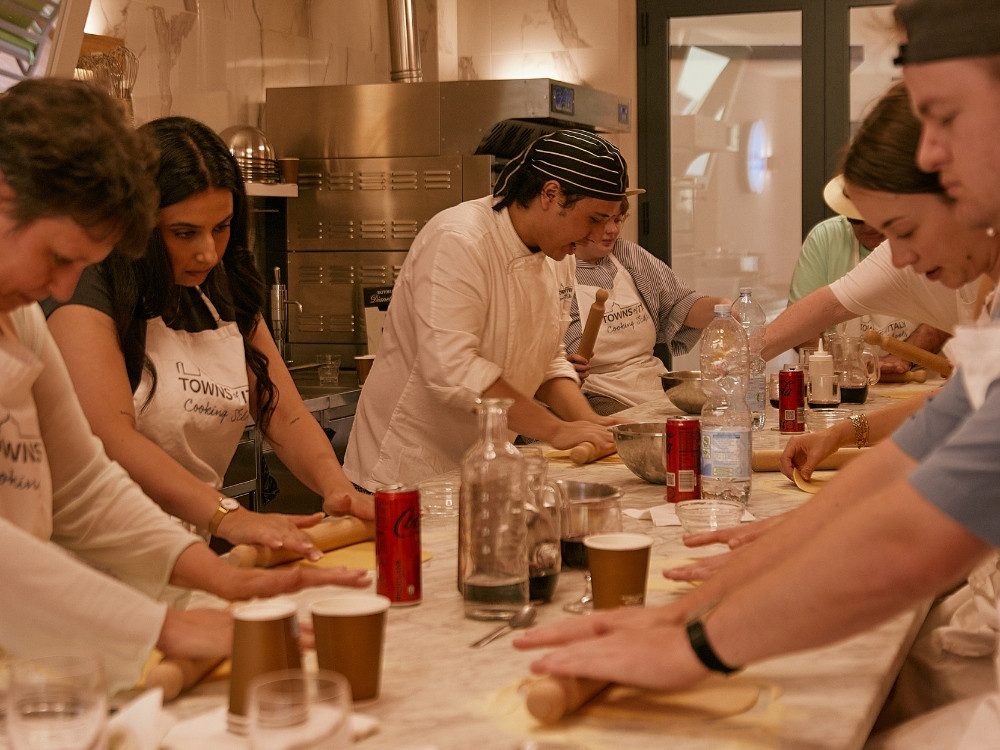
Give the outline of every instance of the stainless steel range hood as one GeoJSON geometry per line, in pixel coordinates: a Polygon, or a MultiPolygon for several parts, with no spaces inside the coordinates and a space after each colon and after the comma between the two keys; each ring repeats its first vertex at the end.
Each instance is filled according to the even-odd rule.
{"type": "Polygon", "coordinates": [[[578,127],[602,133],[627,132],[630,128],[630,99],[578,85],[543,78],[533,79],[371,84],[266,89],[265,131],[279,155],[306,158],[353,158],[487,154],[505,159],[517,153],[535,136],[557,129],[578,127]]]}

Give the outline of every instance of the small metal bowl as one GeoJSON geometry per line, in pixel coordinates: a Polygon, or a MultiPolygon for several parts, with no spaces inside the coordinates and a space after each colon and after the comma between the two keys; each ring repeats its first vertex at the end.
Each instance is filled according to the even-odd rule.
{"type": "Polygon", "coordinates": [[[657,422],[624,424],[614,425],[612,429],[618,454],[622,461],[634,474],[648,482],[658,484],[665,484],[665,422],[657,422]]]}
{"type": "Polygon", "coordinates": [[[565,499],[569,503],[582,503],[620,498],[620,491],[618,487],[607,484],[560,479],[556,482],[560,488],[565,499]]]}
{"type": "Polygon", "coordinates": [[[688,414],[699,415],[708,396],[701,387],[701,371],[673,371],[661,376],[661,384],[666,394],[673,404],[688,414]]]}

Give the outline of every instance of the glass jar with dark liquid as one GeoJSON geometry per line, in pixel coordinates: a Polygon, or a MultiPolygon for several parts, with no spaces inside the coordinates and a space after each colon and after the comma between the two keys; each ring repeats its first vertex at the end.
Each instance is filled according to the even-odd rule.
{"type": "Polygon", "coordinates": [[[839,334],[829,337],[834,363],[840,386],[840,399],[842,403],[864,404],[867,399],[870,386],[878,383],[880,363],[877,354],[865,344],[863,338],[839,334]]]}

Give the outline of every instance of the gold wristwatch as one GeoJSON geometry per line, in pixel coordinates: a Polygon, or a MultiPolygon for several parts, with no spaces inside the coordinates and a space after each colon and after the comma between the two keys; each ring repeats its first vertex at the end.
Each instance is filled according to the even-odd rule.
{"type": "Polygon", "coordinates": [[[220,497],[219,502],[219,506],[210,522],[208,526],[208,531],[210,535],[215,535],[220,524],[224,517],[229,513],[238,510],[241,506],[237,500],[229,497],[220,497]]]}

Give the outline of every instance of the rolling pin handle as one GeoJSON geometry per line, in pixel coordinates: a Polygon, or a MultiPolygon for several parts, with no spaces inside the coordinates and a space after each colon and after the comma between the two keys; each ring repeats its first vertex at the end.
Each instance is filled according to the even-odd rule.
{"type": "Polygon", "coordinates": [[[593,357],[595,343],[605,311],[605,303],[609,294],[606,289],[601,288],[596,291],[595,300],[590,309],[577,351],[579,355],[589,360],[593,357]]]}

